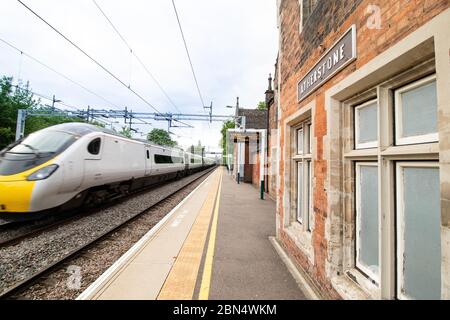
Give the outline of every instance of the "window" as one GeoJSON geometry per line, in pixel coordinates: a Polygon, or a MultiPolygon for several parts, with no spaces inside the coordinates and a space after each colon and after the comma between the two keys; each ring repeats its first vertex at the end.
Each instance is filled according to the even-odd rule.
{"type": "Polygon", "coordinates": [[[309,138],[308,141],[308,149],[310,154],[312,154],[313,137],[312,129],[312,125],[310,122],[307,126],[309,138]]]}
{"type": "Polygon", "coordinates": [[[313,192],[312,182],[313,172],[312,163],[311,161],[307,161],[308,173],[308,208],[309,212],[308,213],[308,224],[307,229],[308,231],[312,231],[314,223],[313,218],[314,217],[313,212],[313,204],[312,200],[313,192]]]}
{"type": "Polygon", "coordinates": [[[93,155],[97,155],[100,153],[101,143],[101,139],[99,138],[97,138],[95,139],[89,143],[88,148],[87,148],[89,153],[93,155]]]}
{"type": "Polygon", "coordinates": [[[356,149],[373,148],[378,147],[378,108],[376,100],[372,100],[356,107],[355,108],[355,145],[356,149]]]}
{"type": "Polygon", "coordinates": [[[313,213],[312,204],[312,171],[313,173],[312,164],[312,156],[311,152],[312,148],[311,140],[312,128],[310,120],[308,120],[300,124],[295,131],[295,137],[296,147],[295,154],[293,158],[296,166],[296,196],[297,202],[296,219],[300,224],[304,225],[305,230],[310,231],[312,230],[313,213]]]}
{"type": "Polygon", "coordinates": [[[379,248],[378,244],[379,238],[378,230],[379,226],[378,203],[378,167],[376,162],[358,162],[356,165],[356,266],[373,280],[378,282],[379,272],[379,248]]]}
{"type": "Polygon", "coordinates": [[[319,0],[299,0],[300,8],[300,20],[301,18],[300,27],[300,33],[302,30],[303,26],[304,26],[314,10],[319,0]]]}
{"type": "Polygon", "coordinates": [[[19,144],[13,147],[9,152],[19,154],[27,154],[36,152],[41,153],[58,153],[64,150],[74,142],[76,141],[76,137],[72,134],[64,132],[57,131],[43,130],[31,134],[27,137],[19,144]]]}
{"type": "Polygon", "coordinates": [[[303,188],[304,182],[303,176],[304,177],[303,163],[304,162],[301,161],[297,162],[297,221],[301,223],[303,223],[303,216],[304,212],[303,211],[304,192],[303,188]]]}
{"type": "Polygon", "coordinates": [[[150,154],[149,150],[146,150],[146,153],[147,159],[150,159],[150,154]]]}
{"type": "Polygon", "coordinates": [[[302,155],[304,150],[303,149],[304,143],[304,139],[303,128],[301,128],[297,130],[297,153],[298,155],[302,155]]]}
{"type": "Polygon", "coordinates": [[[420,69],[409,70],[344,102],[342,137],[344,149],[343,179],[344,239],[343,261],[344,271],[360,284],[362,289],[376,298],[419,299],[439,299],[441,295],[442,278],[441,215],[441,186],[439,166],[439,149],[435,143],[439,140],[437,125],[436,76],[428,76],[434,68],[434,59],[422,64],[420,69]],[[416,80],[419,74],[425,76],[420,80],[416,80]]]}
{"type": "Polygon", "coordinates": [[[154,157],[155,163],[158,164],[172,164],[183,163],[183,159],[180,157],[171,156],[158,154],[155,154],[154,157]]]}
{"type": "Polygon", "coordinates": [[[433,75],[399,89],[395,91],[396,136],[396,144],[401,145],[419,143],[434,142],[438,141],[437,124],[437,106],[436,79],[433,75]]]}
{"type": "Polygon", "coordinates": [[[439,170],[437,162],[398,162],[397,167],[397,218],[398,224],[397,239],[398,247],[397,256],[398,262],[397,275],[399,282],[397,295],[401,298],[426,299],[441,299],[441,272],[440,207],[440,193],[439,170]]]}

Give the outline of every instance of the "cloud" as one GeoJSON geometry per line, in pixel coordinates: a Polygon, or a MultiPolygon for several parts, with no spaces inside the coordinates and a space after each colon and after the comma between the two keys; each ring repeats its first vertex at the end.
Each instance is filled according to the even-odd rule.
{"type": "MultiPolygon", "coordinates": [[[[225,106],[235,103],[235,96],[241,96],[241,105],[254,108],[264,97],[268,73],[272,72],[277,50],[276,8],[274,0],[176,0],[176,4],[205,103],[214,102],[214,114],[232,114],[225,106]]],[[[181,111],[187,113],[203,113],[170,0],[141,0],[117,1],[96,0],[111,19],[130,45],[158,80],[181,111]]],[[[0,37],[103,96],[116,105],[143,112],[151,109],[66,42],[47,26],[30,13],[15,0],[4,0],[2,4],[2,16],[7,18],[0,19],[0,37]]],[[[27,4],[84,49],[126,83],[130,82],[130,52],[113,31],[91,0],[70,1],[66,0],[46,0],[34,1],[26,0],[27,4]]],[[[115,108],[102,100],[84,91],[26,58],[21,59],[19,54],[0,43],[0,73],[17,77],[19,73],[23,80],[29,80],[34,91],[50,96],[54,94],[65,102],[80,107],[115,108]]],[[[134,59],[132,63],[131,86],[162,112],[177,112],[157,86],[134,59]]],[[[174,128],[170,130],[183,136],[179,141],[183,146],[199,141],[216,148],[220,138],[220,123],[191,122],[196,128],[190,129],[174,128]]],[[[153,122],[154,127],[167,128],[167,122],[153,122]]],[[[152,129],[147,126],[138,126],[144,133],[152,129]]]]}

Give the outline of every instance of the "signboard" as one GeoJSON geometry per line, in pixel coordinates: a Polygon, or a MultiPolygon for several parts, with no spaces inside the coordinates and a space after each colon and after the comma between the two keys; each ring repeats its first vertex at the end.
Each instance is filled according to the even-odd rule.
{"type": "Polygon", "coordinates": [[[322,57],[319,61],[302,79],[298,84],[298,101],[301,101],[312,93],[317,88],[333,75],[351,62],[356,59],[356,26],[352,25],[346,32],[322,57]]]}

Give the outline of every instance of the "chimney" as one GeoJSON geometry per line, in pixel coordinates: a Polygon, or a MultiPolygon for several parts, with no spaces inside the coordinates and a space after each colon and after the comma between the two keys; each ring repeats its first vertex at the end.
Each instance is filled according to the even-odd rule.
{"type": "Polygon", "coordinates": [[[270,106],[273,102],[274,96],[274,92],[272,88],[272,76],[273,75],[269,74],[268,83],[268,88],[265,93],[265,101],[268,108],[270,107],[270,106]]]}

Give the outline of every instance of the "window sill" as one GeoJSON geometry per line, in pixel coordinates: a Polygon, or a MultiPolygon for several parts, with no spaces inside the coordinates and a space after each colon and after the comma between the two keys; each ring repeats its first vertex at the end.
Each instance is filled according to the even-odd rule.
{"type": "Polygon", "coordinates": [[[291,225],[284,230],[288,235],[294,242],[297,247],[307,256],[308,260],[311,264],[314,264],[314,252],[312,244],[312,236],[311,232],[303,230],[303,225],[296,221],[291,223],[291,225]]]}
{"type": "Polygon", "coordinates": [[[404,157],[413,156],[424,156],[428,157],[433,158],[439,155],[439,142],[429,143],[412,145],[392,146],[387,148],[381,152],[381,155],[385,157],[391,157],[400,156],[404,157]]]}
{"type": "Polygon", "coordinates": [[[376,148],[372,148],[368,149],[359,149],[353,150],[349,152],[345,153],[344,157],[349,159],[354,158],[368,157],[372,158],[377,159],[377,155],[378,149],[376,148]]]}
{"type": "Polygon", "coordinates": [[[332,278],[331,280],[333,287],[339,294],[343,299],[350,300],[368,300],[379,299],[379,287],[360,273],[357,269],[353,268],[354,269],[347,270],[344,275],[337,276],[332,278]]]}

